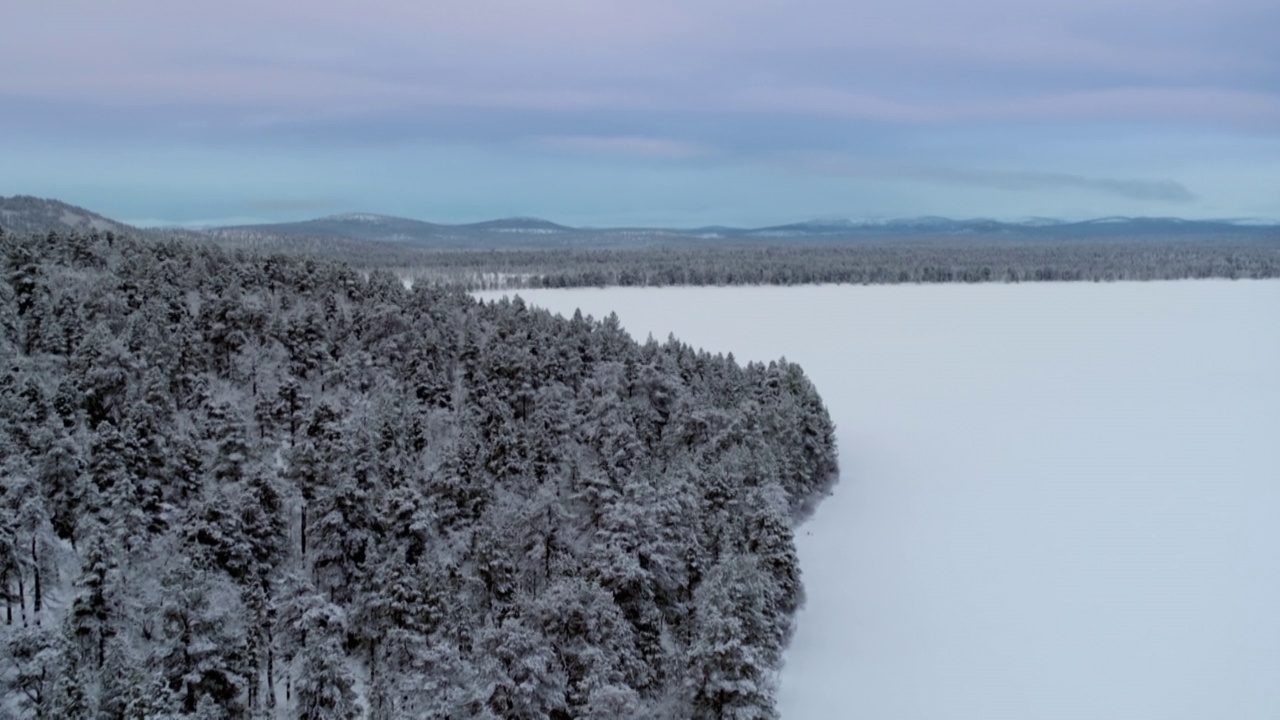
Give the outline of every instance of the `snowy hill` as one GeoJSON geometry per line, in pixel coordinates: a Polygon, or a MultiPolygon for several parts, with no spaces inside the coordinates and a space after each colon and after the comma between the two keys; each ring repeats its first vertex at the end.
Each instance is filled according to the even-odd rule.
{"type": "Polygon", "coordinates": [[[109,232],[119,233],[138,232],[138,229],[104,217],[91,211],[56,200],[38,198],[30,196],[0,197],[0,228],[14,234],[58,232],[102,233],[109,232]]]}
{"type": "Polygon", "coordinates": [[[294,222],[211,227],[200,231],[140,230],[67,203],[21,196],[0,199],[0,226],[11,232],[108,231],[190,238],[206,238],[232,246],[277,249],[299,248],[323,254],[325,249],[342,248],[340,256],[359,254],[352,242],[380,243],[394,248],[369,247],[377,253],[397,252],[393,248],[414,250],[623,248],[680,246],[709,247],[750,244],[845,243],[962,238],[985,240],[1052,241],[1144,239],[1166,240],[1215,237],[1272,241],[1280,238],[1280,224],[1264,219],[1189,220],[1174,218],[1109,217],[1076,222],[1032,217],[1020,220],[960,219],[932,216],[878,219],[831,218],[758,228],[716,225],[694,228],[654,227],[573,227],[538,218],[517,217],[462,224],[444,224],[373,213],[353,212],[294,222]]]}

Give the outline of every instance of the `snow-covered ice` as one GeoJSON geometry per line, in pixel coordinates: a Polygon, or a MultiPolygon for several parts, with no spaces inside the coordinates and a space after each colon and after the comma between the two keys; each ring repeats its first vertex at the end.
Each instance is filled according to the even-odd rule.
{"type": "Polygon", "coordinates": [[[818,386],[837,425],[842,482],[797,535],[808,598],[779,683],[782,720],[1144,720],[1272,720],[1280,716],[1280,282],[1201,281],[1166,283],[691,288],[521,291],[528,302],[568,315],[577,307],[598,317],[614,310],[634,337],[674,335],[698,347],[733,353],[739,361],[786,358],[799,362],[818,386]]]}

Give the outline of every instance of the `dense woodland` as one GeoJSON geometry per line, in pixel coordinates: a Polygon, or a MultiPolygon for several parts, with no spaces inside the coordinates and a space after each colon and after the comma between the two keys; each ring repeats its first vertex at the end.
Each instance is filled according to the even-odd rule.
{"type": "Polygon", "coordinates": [[[388,271],[362,273],[342,264],[124,237],[50,234],[0,239],[0,605],[0,717],[31,718],[738,718],[774,718],[773,682],[802,592],[791,528],[836,477],[832,424],[814,388],[794,363],[741,364],[673,341],[634,343],[616,319],[558,318],[514,301],[482,304],[458,289],[404,285],[388,271]]]}
{"type": "Polygon", "coordinates": [[[1160,280],[1220,278],[1225,279],[1280,278],[1280,232],[1254,228],[1252,232],[1217,235],[1042,237],[973,235],[814,240],[783,238],[747,243],[730,239],[702,244],[638,244],[631,247],[429,250],[380,241],[219,233],[206,237],[186,236],[182,239],[212,241],[230,250],[300,253],[317,258],[338,259],[364,269],[388,269],[407,279],[475,290],[532,287],[636,286],[848,283],[857,284],[1160,280]]]}
{"type": "Polygon", "coordinates": [[[722,245],[703,247],[663,247],[622,250],[511,250],[432,253],[396,270],[403,275],[431,283],[458,284],[473,289],[540,287],[716,285],[748,285],[944,283],[1280,278],[1280,238],[1194,237],[1143,239],[1110,238],[1073,240],[962,238],[940,238],[818,244],[722,245]]]}

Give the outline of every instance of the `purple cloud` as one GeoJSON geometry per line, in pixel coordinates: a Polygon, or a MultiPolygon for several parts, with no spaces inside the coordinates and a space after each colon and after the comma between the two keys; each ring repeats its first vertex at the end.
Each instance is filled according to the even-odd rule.
{"type": "Polygon", "coordinates": [[[532,144],[536,147],[554,151],[587,155],[620,155],[646,158],[683,159],[703,156],[713,152],[712,148],[699,144],[666,138],[635,136],[578,136],[542,136],[531,139],[532,144]]]}
{"type": "Polygon", "coordinates": [[[960,100],[948,103],[916,104],[831,88],[794,87],[749,88],[724,98],[727,106],[748,111],[819,115],[888,122],[933,124],[977,121],[1038,120],[1062,121],[1099,120],[1138,120],[1280,129],[1280,94],[1208,88],[1121,87],[1101,90],[1048,94],[1022,98],[1000,98],[978,101],[960,100]]]}
{"type": "Polygon", "coordinates": [[[1274,126],[1280,57],[1258,25],[1280,26],[1280,10],[1260,1],[1216,3],[1205,0],[1038,3],[986,0],[958,5],[945,0],[917,0],[871,5],[822,0],[786,2],[548,0],[539,4],[491,0],[430,2],[377,0],[357,6],[335,1],[185,4],[132,0],[105,5],[88,0],[16,5],[0,28],[0,62],[19,71],[0,76],[0,96],[137,104],[177,104],[310,111],[332,106],[370,109],[460,107],[560,110],[659,108],[681,113],[710,110],[807,112],[895,122],[946,122],[1007,117],[1100,119],[1131,118],[1174,123],[1186,121],[1274,126]],[[949,90],[947,78],[964,75],[967,92],[949,90]],[[922,80],[922,68],[938,71],[939,81],[922,80]]]}
{"type": "Polygon", "coordinates": [[[1130,200],[1182,204],[1193,202],[1198,197],[1181,183],[1170,180],[1098,177],[1069,173],[1028,170],[1001,170],[986,168],[953,168],[868,160],[837,153],[793,153],[777,157],[773,161],[780,167],[804,173],[816,173],[859,178],[906,180],[937,184],[977,187],[1025,193],[1050,192],[1060,190],[1078,190],[1130,200]]]}

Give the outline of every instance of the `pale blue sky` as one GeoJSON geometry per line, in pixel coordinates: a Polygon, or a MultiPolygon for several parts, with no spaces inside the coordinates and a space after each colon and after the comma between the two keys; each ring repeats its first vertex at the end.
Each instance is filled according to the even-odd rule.
{"type": "Polygon", "coordinates": [[[609,0],[294,2],[163,3],[158,0],[49,0],[8,9],[0,40],[0,193],[57,197],[126,221],[189,223],[289,220],[347,211],[372,211],[452,223],[525,214],[576,224],[762,225],[818,217],[884,217],[934,214],[969,217],[1153,215],[1280,218],[1280,53],[1274,40],[1280,5],[1264,0],[1077,0],[1066,2],[907,0],[874,4],[819,0],[609,0]]]}

